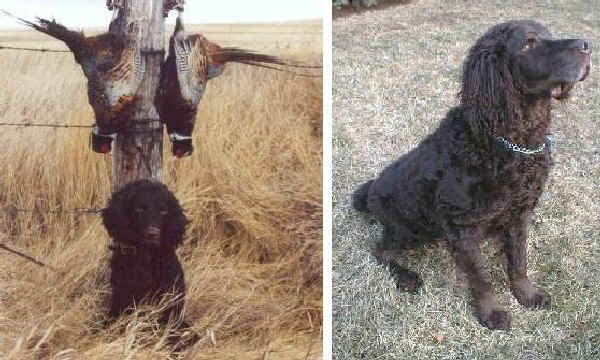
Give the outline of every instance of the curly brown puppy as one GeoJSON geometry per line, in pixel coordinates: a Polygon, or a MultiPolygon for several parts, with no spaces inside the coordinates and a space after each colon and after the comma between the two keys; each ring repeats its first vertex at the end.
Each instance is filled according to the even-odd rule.
{"type": "Polygon", "coordinates": [[[373,256],[388,266],[399,287],[414,291],[423,284],[419,275],[393,262],[395,255],[405,249],[444,238],[458,266],[466,272],[473,295],[476,315],[483,325],[491,329],[505,329],[510,326],[511,315],[496,299],[489,274],[485,269],[479,245],[483,238],[500,237],[508,260],[507,270],[512,293],[521,304],[527,307],[550,307],[552,297],[545,291],[532,285],[527,275],[527,222],[539,199],[551,165],[549,133],[552,98],[565,99],[576,82],[585,80],[591,68],[589,43],[585,40],[577,39],[554,40],[546,28],[534,21],[512,21],[493,26],[472,47],[463,66],[462,87],[459,95],[460,105],[450,110],[437,129],[411,151],[386,168],[379,177],[360,186],[353,195],[353,205],[357,210],[371,212],[384,226],[383,238],[372,250],[373,256]]]}
{"type": "Polygon", "coordinates": [[[178,201],[164,184],[147,180],[139,180],[126,185],[112,196],[102,214],[104,226],[113,240],[110,281],[112,289],[110,302],[109,317],[116,318],[121,314],[132,311],[134,306],[144,300],[157,301],[164,295],[169,294],[178,297],[172,306],[166,308],[159,319],[161,323],[166,324],[170,317],[177,322],[180,328],[188,328],[183,318],[185,287],[183,270],[175,252],[176,248],[181,242],[188,222],[178,201]]]}

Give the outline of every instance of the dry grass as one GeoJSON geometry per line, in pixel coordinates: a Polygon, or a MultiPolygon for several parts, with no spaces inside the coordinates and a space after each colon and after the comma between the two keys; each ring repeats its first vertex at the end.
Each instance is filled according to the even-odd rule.
{"type": "MultiPolygon", "coordinates": [[[[195,135],[195,153],[189,158],[176,161],[165,143],[164,182],[175,192],[191,220],[180,255],[188,283],[187,318],[203,339],[189,359],[314,359],[321,355],[322,289],[322,81],[239,65],[230,65],[221,77],[211,81],[200,107],[195,135]]],[[[151,314],[140,312],[123,320],[122,325],[103,330],[99,325],[106,308],[109,239],[98,216],[77,214],[49,214],[46,210],[104,206],[109,196],[111,157],[92,153],[88,145],[89,129],[63,129],[59,130],[2,127],[0,162],[0,241],[44,260],[57,270],[39,267],[11,254],[0,251],[0,359],[166,359],[171,357],[151,314]],[[11,207],[35,210],[31,213],[14,213],[11,207]]],[[[94,120],[85,93],[86,82],[72,55],[5,51],[0,52],[0,122],[31,122],[91,124],[94,120]]],[[[205,26],[207,38],[218,41],[226,38],[228,43],[321,64],[321,26],[315,23],[254,25],[252,38],[242,34],[250,29],[224,25],[212,32],[205,26]]],[[[60,48],[61,44],[29,32],[0,33],[0,44],[60,48]]]]}
{"type": "Polygon", "coordinates": [[[357,185],[375,176],[392,161],[413,147],[436,126],[451,106],[456,104],[461,64],[470,45],[492,25],[509,19],[532,18],[547,25],[556,37],[587,37],[596,53],[600,39],[600,27],[594,16],[594,5],[586,1],[545,1],[491,0],[483,2],[421,0],[410,4],[334,20],[333,25],[333,162],[333,320],[334,359],[599,359],[600,323],[600,294],[600,227],[598,221],[600,198],[600,129],[597,125],[600,109],[599,75],[596,66],[586,81],[577,85],[569,103],[553,110],[554,165],[548,185],[532,220],[529,237],[529,271],[537,283],[553,294],[554,307],[546,312],[525,309],[511,296],[501,264],[489,262],[500,301],[509,306],[513,316],[512,331],[491,331],[479,325],[469,303],[470,295],[461,274],[454,274],[454,263],[443,247],[418,251],[402,258],[402,262],[423,275],[425,286],[415,295],[396,291],[391,278],[369,255],[368,243],[380,235],[381,229],[350,208],[350,195],[357,185]]]}
{"type": "Polygon", "coordinates": [[[333,0],[332,17],[335,19],[342,17],[360,14],[367,11],[378,11],[390,7],[408,4],[415,0],[365,0],[353,3],[353,0],[333,0]]]}

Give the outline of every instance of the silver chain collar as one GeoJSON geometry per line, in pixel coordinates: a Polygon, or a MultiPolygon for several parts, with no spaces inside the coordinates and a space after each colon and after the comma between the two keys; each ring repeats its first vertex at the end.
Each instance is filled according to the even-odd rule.
{"type": "Polygon", "coordinates": [[[537,154],[543,152],[546,148],[551,149],[552,142],[550,137],[546,137],[545,141],[536,148],[534,149],[523,148],[514,143],[513,143],[506,139],[502,137],[497,137],[498,142],[502,144],[506,149],[511,151],[528,155],[537,154]]]}

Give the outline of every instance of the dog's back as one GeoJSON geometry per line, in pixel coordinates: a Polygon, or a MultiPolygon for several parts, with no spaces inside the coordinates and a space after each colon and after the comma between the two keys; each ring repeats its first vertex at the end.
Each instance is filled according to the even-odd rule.
{"type": "Polygon", "coordinates": [[[358,211],[370,213],[385,226],[386,235],[396,240],[395,246],[408,247],[439,239],[441,232],[440,224],[435,221],[438,207],[436,196],[436,189],[440,180],[440,169],[448,168],[449,157],[448,153],[451,149],[450,138],[456,133],[462,132],[463,123],[457,124],[453,120],[462,114],[460,109],[453,109],[441,123],[439,128],[427,137],[416,147],[402,156],[384,169],[376,179],[369,180],[358,187],[352,197],[352,205],[358,211]]]}
{"type": "Polygon", "coordinates": [[[367,200],[370,187],[374,180],[369,180],[358,187],[356,191],[352,194],[352,205],[357,211],[364,212],[368,212],[367,200]]]}

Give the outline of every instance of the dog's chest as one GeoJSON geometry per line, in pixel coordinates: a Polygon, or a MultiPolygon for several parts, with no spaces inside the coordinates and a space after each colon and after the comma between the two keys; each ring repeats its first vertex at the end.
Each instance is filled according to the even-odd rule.
{"type": "Polygon", "coordinates": [[[536,206],[543,189],[550,167],[550,154],[542,154],[531,157],[512,156],[508,155],[496,162],[496,166],[484,168],[480,166],[464,169],[458,172],[461,176],[446,178],[441,187],[440,205],[445,207],[452,223],[461,224],[500,226],[531,211],[536,206]]]}
{"type": "Polygon", "coordinates": [[[497,176],[492,179],[492,185],[489,189],[491,193],[489,198],[491,201],[491,207],[499,210],[497,222],[506,217],[510,219],[517,214],[525,212],[531,212],[537,204],[542,192],[550,170],[551,162],[550,154],[547,153],[536,156],[524,156],[516,155],[507,161],[503,162],[499,165],[497,176]]]}
{"type": "Polygon", "coordinates": [[[149,292],[158,290],[164,287],[172,286],[174,279],[173,269],[181,269],[175,254],[165,253],[160,256],[141,251],[138,254],[130,255],[114,254],[111,263],[111,283],[113,287],[117,287],[129,289],[132,294],[140,294],[144,295],[149,292]]]}

